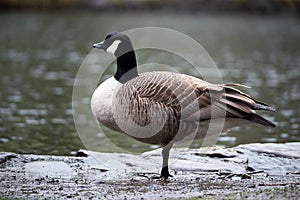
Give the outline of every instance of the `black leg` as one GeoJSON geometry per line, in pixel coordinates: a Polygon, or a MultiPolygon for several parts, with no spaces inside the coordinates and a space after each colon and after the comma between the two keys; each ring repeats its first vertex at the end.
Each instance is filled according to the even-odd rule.
{"type": "Polygon", "coordinates": [[[168,144],[170,145],[168,145],[164,147],[163,146],[162,153],[163,161],[161,173],[160,177],[166,179],[168,179],[168,177],[172,177],[172,176],[169,172],[168,167],[169,153],[172,146],[173,145],[168,144]]]}
{"type": "Polygon", "coordinates": [[[169,173],[168,166],[165,167],[162,167],[160,178],[168,179],[168,177],[174,177],[169,173]]]}

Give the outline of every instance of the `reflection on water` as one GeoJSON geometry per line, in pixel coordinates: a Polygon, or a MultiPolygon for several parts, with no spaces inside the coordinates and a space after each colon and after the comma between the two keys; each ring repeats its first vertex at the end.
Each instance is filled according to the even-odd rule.
{"type": "MultiPolygon", "coordinates": [[[[0,78],[0,151],[9,151],[27,153],[56,154],[69,154],[83,147],[77,134],[74,125],[71,107],[71,97],[74,78],[79,67],[86,55],[90,52],[92,43],[101,39],[109,32],[144,26],[158,26],[175,29],[191,36],[202,44],[215,61],[224,77],[224,82],[239,82],[250,86],[254,89],[245,91],[261,101],[274,105],[279,112],[262,115],[277,122],[278,128],[267,128],[256,125],[247,126],[236,128],[220,137],[218,144],[233,146],[241,143],[260,142],[276,142],[299,141],[300,119],[299,115],[300,85],[300,27],[298,19],[286,17],[266,17],[242,16],[244,17],[174,15],[170,14],[161,15],[145,13],[133,14],[124,13],[118,15],[108,14],[69,12],[71,13],[35,13],[27,12],[21,13],[7,12],[0,14],[1,23],[0,36],[1,45],[0,50],[1,69],[0,78]]],[[[122,147],[136,152],[158,147],[145,145],[133,141],[129,138],[113,132],[108,137],[122,147]]],[[[159,54],[143,52],[138,52],[138,59],[140,63],[154,62],[171,64],[179,66],[179,60],[159,54]]],[[[181,67],[175,69],[185,73],[193,74],[181,67]]],[[[89,104],[89,96],[82,100],[89,104]]],[[[102,133],[98,133],[99,140],[104,137],[102,133]]],[[[195,148],[200,144],[194,143],[195,148]]]]}

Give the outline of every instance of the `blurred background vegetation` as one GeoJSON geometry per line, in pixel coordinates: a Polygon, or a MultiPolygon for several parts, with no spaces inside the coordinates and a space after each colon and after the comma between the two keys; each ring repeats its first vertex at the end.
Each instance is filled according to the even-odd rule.
{"type": "Polygon", "coordinates": [[[240,12],[261,13],[265,14],[274,13],[299,13],[300,9],[300,0],[183,0],[133,0],[22,0],[0,0],[0,8],[21,9],[54,9],[77,8],[84,8],[101,9],[110,10],[125,9],[152,10],[169,9],[179,11],[202,11],[210,12],[214,11],[221,12],[240,12]]]}

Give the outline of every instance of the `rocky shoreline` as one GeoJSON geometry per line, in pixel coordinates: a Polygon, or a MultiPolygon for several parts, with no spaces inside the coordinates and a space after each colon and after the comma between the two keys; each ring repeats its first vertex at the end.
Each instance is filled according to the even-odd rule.
{"type": "Polygon", "coordinates": [[[245,198],[252,199],[263,198],[267,195],[272,195],[276,198],[298,199],[300,192],[300,143],[293,143],[277,144],[252,144],[242,145],[232,148],[176,149],[172,149],[170,169],[174,177],[166,181],[151,179],[160,171],[161,157],[159,149],[138,155],[111,153],[102,153],[83,150],[79,150],[78,157],[60,156],[26,155],[4,152],[0,154],[0,196],[12,199],[165,199],[198,198],[212,199],[219,198],[245,198]]]}

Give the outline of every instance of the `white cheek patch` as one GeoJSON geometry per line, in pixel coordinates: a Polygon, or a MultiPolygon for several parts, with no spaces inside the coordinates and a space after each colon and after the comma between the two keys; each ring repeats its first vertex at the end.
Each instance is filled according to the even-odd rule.
{"type": "Polygon", "coordinates": [[[110,53],[114,54],[118,47],[118,45],[122,42],[119,40],[115,40],[107,49],[106,51],[110,53]]]}

